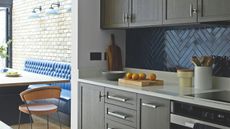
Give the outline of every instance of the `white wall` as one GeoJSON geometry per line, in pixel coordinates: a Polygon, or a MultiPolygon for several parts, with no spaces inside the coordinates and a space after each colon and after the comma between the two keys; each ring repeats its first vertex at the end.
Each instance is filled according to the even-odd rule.
{"type": "MultiPolygon", "coordinates": [[[[104,53],[109,44],[110,34],[113,33],[115,34],[115,38],[116,42],[121,48],[123,60],[123,64],[124,64],[125,58],[125,31],[123,30],[115,30],[111,31],[107,30],[101,30],[100,27],[100,0],[73,0],[73,25],[72,27],[73,31],[72,40],[73,38],[72,47],[72,79],[71,81],[72,85],[71,116],[71,129],[77,129],[78,124],[77,111],[78,111],[77,98],[78,89],[77,88],[78,70],[84,70],[89,69],[87,70],[95,69],[99,70],[106,69],[106,61],[102,60],[103,61],[90,61],[90,52],[100,52],[104,53]]],[[[104,56],[103,54],[102,57],[104,56]]]]}
{"type": "Polygon", "coordinates": [[[78,127],[78,117],[77,119],[78,113],[78,104],[77,106],[78,100],[78,86],[78,80],[77,82],[78,76],[78,55],[77,49],[78,51],[78,8],[78,0],[72,0],[72,39],[71,60],[71,79],[71,129],[77,129],[78,127]]]}
{"type": "Polygon", "coordinates": [[[106,63],[106,61],[90,61],[90,52],[100,52],[104,53],[109,44],[110,38],[110,34],[114,32],[115,36],[116,43],[121,47],[123,62],[124,65],[125,49],[125,31],[123,30],[113,30],[115,31],[101,30],[100,27],[100,0],[79,0],[79,33],[79,46],[78,50],[79,64],[79,70],[88,69],[92,69],[96,68],[100,70],[101,69],[105,69],[107,68],[106,63]]]}

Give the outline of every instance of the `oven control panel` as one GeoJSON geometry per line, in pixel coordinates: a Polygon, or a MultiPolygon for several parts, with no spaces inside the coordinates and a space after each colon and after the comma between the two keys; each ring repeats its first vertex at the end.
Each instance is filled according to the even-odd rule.
{"type": "Polygon", "coordinates": [[[171,114],[173,114],[186,117],[195,119],[209,122],[213,123],[230,127],[230,111],[227,111],[213,108],[202,106],[192,104],[181,102],[176,101],[172,101],[171,104],[171,114]]]}

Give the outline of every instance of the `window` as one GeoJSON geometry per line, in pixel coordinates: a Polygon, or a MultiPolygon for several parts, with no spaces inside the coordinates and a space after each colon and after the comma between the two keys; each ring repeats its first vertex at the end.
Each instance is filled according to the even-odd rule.
{"type": "MultiPolygon", "coordinates": [[[[10,39],[12,39],[12,34],[11,29],[12,31],[11,22],[11,8],[9,7],[1,7],[1,3],[0,5],[0,42],[3,43],[9,40],[10,39]]],[[[5,62],[0,62],[0,67],[11,67],[12,61],[12,44],[11,44],[8,49],[8,53],[9,57],[6,58],[5,62]]]]}

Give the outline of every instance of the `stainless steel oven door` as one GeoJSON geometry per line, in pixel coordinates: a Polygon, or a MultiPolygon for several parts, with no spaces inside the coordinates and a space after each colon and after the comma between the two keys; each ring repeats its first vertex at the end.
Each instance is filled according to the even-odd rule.
{"type": "Polygon", "coordinates": [[[189,128],[193,129],[195,124],[198,123],[204,125],[211,126],[209,127],[214,127],[220,129],[230,129],[230,127],[220,125],[211,123],[209,122],[202,121],[194,119],[181,116],[173,114],[171,114],[170,117],[170,122],[176,125],[183,126],[181,127],[189,128]]]}

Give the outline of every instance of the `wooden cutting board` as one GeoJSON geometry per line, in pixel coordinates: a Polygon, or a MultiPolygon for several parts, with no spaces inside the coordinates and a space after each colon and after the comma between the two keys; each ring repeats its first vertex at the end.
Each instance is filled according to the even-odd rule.
{"type": "Polygon", "coordinates": [[[164,84],[164,81],[162,80],[157,80],[153,81],[149,80],[132,80],[120,78],[118,81],[119,84],[126,84],[138,86],[143,86],[141,87],[148,86],[160,86],[164,84]]]}
{"type": "Polygon", "coordinates": [[[111,42],[108,48],[107,49],[107,57],[108,71],[121,71],[123,69],[122,66],[122,62],[121,51],[120,47],[115,44],[115,39],[114,34],[111,34],[111,42]]]}

